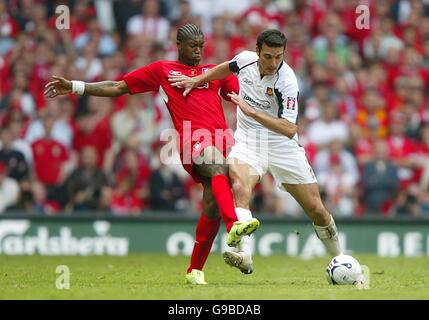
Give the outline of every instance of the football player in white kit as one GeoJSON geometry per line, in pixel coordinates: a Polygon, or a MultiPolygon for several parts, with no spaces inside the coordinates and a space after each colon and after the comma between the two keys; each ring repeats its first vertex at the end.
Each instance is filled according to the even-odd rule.
{"type": "MultiPolygon", "coordinates": [[[[238,76],[240,87],[239,95],[231,92],[230,97],[237,105],[237,128],[234,136],[235,144],[228,157],[229,173],[235,202],[237,217],[241,220],[248,220],[253,217],[249,209],[253,189],[266,172],[270,172],[274,178],[278,187],[290,193],[298,202],[312,221],[316,233],[331,256],[342,254],[338,239],[338,232],[333,218],[322,203],[316,178],[306,157],[304,148],[298,144],[297,125],[299,88],[294,72],[288,64],[284,62],[284,54],[287,40],[284,34],[277,30],[271,29],[258,34],[256,52],[244,51],[229,61],[222,63],[198,77],[175,76],[169,77],[172,85],[184,89],[184,95],[188,94],[191,90],[207,82],[224,78],[234,73],[238,76]]],[[[242,238],[237,250],[223,253],[225,262],[240,269],[245,274],[251,274],[253,270],[249,235],[242,238]]]]}

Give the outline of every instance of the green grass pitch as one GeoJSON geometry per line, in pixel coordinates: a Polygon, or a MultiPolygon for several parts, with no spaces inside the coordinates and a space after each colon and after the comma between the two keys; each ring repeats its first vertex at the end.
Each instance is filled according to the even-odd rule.
{"type": "Polygon", "coordinates": [[[205,268],[206,281],[210,284],[205,286],[193,286],[185,283],[184,275],[189,261],[188,257],[170,257],[164,254],[143,254],[120,257],[101,256],[95,257],[73,257],[11,256],[0,256],[0,299],[151,299],[155,300],[174,299],[182,300],[203,299],[277,299],[282,300],[295,299],[429,299],[429,258],[381,258],[369,255],[355,255],[362,264],[370,268],[370,289],[360,290],[353,286],[332,286],[327,283],[324,271],[329,260],[327,257],[310,260],[303,260],[286,256],[254,257],[255,271],[252,275],[242,275],[237,269],[226,266],[219,253],[210,255],[205,268]],[[70,290],[60,290],[56,289],[56,269],[57,265],[67,265],[70,271],[70,290]]]}

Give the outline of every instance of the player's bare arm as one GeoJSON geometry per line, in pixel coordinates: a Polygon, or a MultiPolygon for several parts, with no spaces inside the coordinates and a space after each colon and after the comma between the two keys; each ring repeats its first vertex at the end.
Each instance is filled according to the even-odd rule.
{"type": "Polygon", "coordinates": [[[204,73],[198,76],[192,78],[182,75],[169,75],[169,80],[172,86],[185,89],[183,95],[185,96],[193,89],[201,85],[211,81],[223,79],[233,74],[229,67],[229,63],[228,61],[218,65],[204,73]]]}
{"type": "MultiPolygon", "coordinates": [[[[79,81],[77,86],[81,85],[81,94],[85,94],[90,95],[104,97],[116,97],[130,92],[125,81],[121,80],[122,81],[106,81],[90,83],[87,83],[79,81]]],[[[52,77],[54,80],[46,84],[44,93],[48,98],[53,98],[59,95],[63,95],[68,94],[73,92],[73,82],[62,77],[54,76],[52,77]]],[[[79,90],[79,87],[76,89],[79,90]]]]}
{"type": "Polygon", "coordinates": [[[267,128],[273,131],[281,134],[286,136],[291,139],[292,139],[297,132],[298,126],[284,118],[276,118],[263,112],[258,111],[253,108],[239,96],[235,93],[230,93],[228,95],[233,103],[237,104],[243,112],[243,113],[257,121],[267,128]]]}

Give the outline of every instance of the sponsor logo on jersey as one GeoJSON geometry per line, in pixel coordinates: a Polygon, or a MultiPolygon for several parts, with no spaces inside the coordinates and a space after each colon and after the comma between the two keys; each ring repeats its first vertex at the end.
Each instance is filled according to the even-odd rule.
{"type": "Polygon", "coordinates": [[[253,82],[250,80],[246,78],[243,78],[243,82],[249,85],[253,85],[253,82]]]}
{"type": "Polygon", "coordinates": [[[271,106],[269,101],[263,100],[262,103],[260,103],[256,101],[246,94],[244,94],[244,100],[245,100],[250,103],[253,107],[257,107],[261,108],[265,110],[269,109],[271,106]]]}
{"type": "Polygon", "coordinates": [[[169,73],[171,75],[181,75],[183,74],[179,71],[170,70],[169,73]]]}

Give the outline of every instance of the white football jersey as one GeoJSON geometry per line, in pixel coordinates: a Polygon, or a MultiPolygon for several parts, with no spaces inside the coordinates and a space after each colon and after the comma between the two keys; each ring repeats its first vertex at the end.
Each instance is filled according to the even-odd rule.
{"type": "MultiPolygon", "coordinates": [[[[261,78],[258,66],[258,62],[259,58],[256,52],[244,51],[232,59],[230,63],[230,69],[238,76],[240,87],[240,96],[251,106],[257,110],[267,113],[273,117],[283,118],[297,125],[298,107],[298,100],[299,92],[297,80],[294,72],[290,66],[283,61],[277,71],[274,75],[267,75],[261,78]]],[[[291,139],[281,134],[269,130],[261,124],[252,118],[247,116],[237,106],[237,131],[246,132],[250,129],[257,130],[268,131],[268,142],[292,141],[297,142],[298,139],[297,134],[291,139]]]]}

